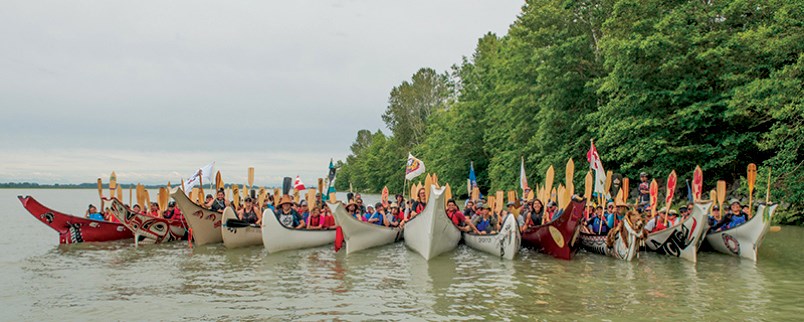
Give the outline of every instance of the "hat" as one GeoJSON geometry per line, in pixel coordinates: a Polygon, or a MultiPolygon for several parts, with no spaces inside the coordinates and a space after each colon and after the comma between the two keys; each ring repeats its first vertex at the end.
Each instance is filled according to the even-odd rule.
{"type": "Polygon", "coordinates": [[[731,205],[736,204],[734,203],[740,204],[740,201],[738,199],[734,198],[733,198],[729,200],[729,205],[731,205]]]}
{"type": "Polygon", "coordinates": [[[390,208],[399,208],[399,206],[396,202],[392,202],[390,205],[390,208]]]}
{"type": "Polygon", "coordinates": [[[513,202],[508,202],[506,205],[508,207],[513,206],[516,204],[513,202]]]}
{"type": "Polygon", "coordinates": [[[289,204],[293,205],[293,204],[292,200],[291,200],[289,195],[283,195],[281,199],[280,198],[279,206],[281,206],[285,204],[289,204]]]}
{"type": "Polygon", "coordinates": [[[169,207],[175,207],[176,203],[175,201],[170,201],[168,204],[169,207]]]}
{"type": "Polygon", "coordinates": [[[609,206],[614,206],[615,204],[615,202],[611,201],[610,200],[607,204],[607,208],[609,206]]]}
{"type": "Polygon", "coordinates": [[[301,200],[299,205],[302,206],[307,206],[308,204],[306,200],[301,200]]]}
{"type": "Polygon", "coordinates": [[[617,199],[619,200],[615,200],[615,205],[618,207],[628,207],[628,206],[624,201],[617,199]]]}
{"type": "Polygon", "coordinates": [[[672,209],[669,211],[669,215],[674,216],[678,216],[678,212],[675,210],[672,209]]]}
{"type": "Polygon", "coordinates": [[[557,206],[557,205],[554,201],[550,201],[549,203],[548,201],[547,207],[557,206]]]}
{"type": "Polygon", "coordinates": [[[641,172],[640,175],[640,177],[646,177],[648,176],[646,172],[641,172]]]}
{"type": "Polygon", "coordinates": [[[662,207],[658,212],[662,213],[666,213],[667,211],[667,207],[662,207]]]}
{"type": "Polygon", "coordinates": [[[712,208],[712,210],[718,210],[718,211],[720,210],[718,205],[714,205],[712,208]]]}
{"type": "Polygon", "coordinates": [[[476,205],[476,208],[481,209],[489,209],[487,205],[485,205],[482,201],[478,201],[476,205]]]}

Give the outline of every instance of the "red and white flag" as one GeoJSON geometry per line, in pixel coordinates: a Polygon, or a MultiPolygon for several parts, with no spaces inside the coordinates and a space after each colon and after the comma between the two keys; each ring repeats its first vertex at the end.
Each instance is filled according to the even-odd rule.
{"type": "Polygon", "coordinates": [[[587,154],[587,159],[590,164],[590,169],[595,172],[594,189],[593,191],[604,195],[605,191],[606,173],[604,169],[600,158],[595,146],[592,141],[590,149],[587,154]]]}
{"type": "Polygon", "coordinates": [[[520,186],[523,191],[527,189],[529,189],[524,163],[524,157],[522,157],[521,162],[520,181],[520,186]]]}
{"type": "Polygon", "coordinates": [[[300,191],[304,190],[305,188],[305,187],[299,176],[297,176],[293,184],[295,190],[300,191]]]}

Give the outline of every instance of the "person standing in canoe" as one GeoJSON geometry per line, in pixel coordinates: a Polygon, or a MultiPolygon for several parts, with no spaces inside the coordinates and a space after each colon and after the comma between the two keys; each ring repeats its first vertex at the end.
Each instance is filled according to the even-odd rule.
{"type": "Polygon", "coordinates": [[[534,199],[533,203],[528,203],[524,213],[525,222],[520,228],[523,233],[526,230],[531,227],[537,226],[542,224],[543,217],[544,213],[544,207],[542,201],[538,199],[534,199]]]}
{"type": "Polygon", "coordinates": [[[463,212],[461,212],[456,203],[452,198],[447,201],[447,207],[446,212],[447,216],[458,229],[464,232],[472,232],[479,235],[479,232],[474,226],[470,220],[464,216],[463,212]]]}
{"type": "Polygon", "coordinates": [[[222,213],[230,205],[229,201],[225,199],[225,193],[223,189],[219,189],[216,194],[216,198],[210,201],[205,206],[215,212],[222,213]]]}
{"type": "Polygon", "coordinates": [[[85,218],[92,219],[90,220],[104,221],[104,217],[97,209],[94,205],[90,204],[88,207],[87,211],[85,213],[85,218]]]}
{"type": "Polygon", "coordinates": [[[648,174],[645,172],[640,172],[640,183],[638,187],[638,193],[639,191],[638,199],[638,203],[637,207],[644,208],[648,207],[650,204],[650,184],[648,181],[648,174]]]}
{"type": "Polygon", "coordinates": [[[306,219],[306,229],[311,230],[320,230],[325,228],[324,225],[325,219],[321,216],[319,207],[315,207],[310,211],[310,215],[306,219]]]}
{"type": "Polygon", "coordinates": [[[730,207],[728,211],[723,215],[721,220],[717,224],[710,229],[713,231],[717,231],[729,229],[739,226],[747,221],[747,214],[742,211],[742,207],[740,203],[737,199],[732,199],[730,202],[730,207]]]}
{"type": "Polygon", "coordinates": [[[295,229],[301,229],[305,227],[305,224],[298,212],[292,209],[293,203],[288,195],[283,195],[279,202],[279,207],[275,213],[277,220],[284,226],[288,228],[295,229]]]}
{"type": "Polygon", "coordinates": [[[249,224],[261,225],[261,213],[258,206],[254,202],[250,197],[246,197],[244,201],[243,207],[237,211],[238,219],[249,224]]]}
{"type": "Polygon", "coordinates": [[[490,209],[486,205],[481,202],[477,202],[477,207],[479,214],[472,222],[472,223],[479,234],[483,235],[488,234],[495,234],[499,229],[499,223],[495,216],[491,216],[490,209]]]}
{"type": "Polygon", "coordinates": [[[426,207],[427,202],[425,189],[423,188],[422,188],[418,191],[416,200],[411,204],[410,218],[412,218],[421,213],[426,207]]]}

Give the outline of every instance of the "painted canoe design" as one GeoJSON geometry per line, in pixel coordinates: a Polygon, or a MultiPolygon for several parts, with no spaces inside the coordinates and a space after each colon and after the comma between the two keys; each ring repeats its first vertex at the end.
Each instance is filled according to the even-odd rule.
{"type": "Polygon", "coordinates": [[[102,242],[126,239],[130,239],[134,237],[131,231],[122,224],[96,220],[65,214],[48,208],[40,203],[31,196],[17,196],[24,207],[33,217],[59,233],[59,242],[62,244],[68,244],[88,242],[102,242]]]}
{"type": "Polygon", "coordinates": [[[717,232],[711,232],[706,235],[706,240],[713,249],[722,253],[749,259],[756,262],[759,248],[764,239],[769,229],[777,204],[772,204],[768,205],[760,203],[754,216],[745,223],[733,228],[717,232]]]}
{"type": "Polygon", "coordinates": [[[187,231],[185,223],[181,221],[175,221],[163,218],[154,217],[143,214],[134,213],[132,210],[115,198],[111,199],[111,211],[120,222],[128,228],[133,234],[135,238],[135,243],[139,243],[140,237],[157,243],[167,242],[185,239],[187,236],[187,231]]]}
{"type": "Polygon", "coordinates": [[[193,235],[192,237],[195,244],[200,245],[219,243],[223,241],[221,231],[222,214],[202,207],[191,201],[181,189],[176,189],[171,195],[182,213],[187,223],[188,227],[192,229],[193,235]]]}
{"type": "Polygon", "coordinates": [[[402,239],[402,229],[398,228],[382,226],[361,221],[348,214],[343,203],[339,201],[334,203],[329,203],[329,207],[333,210],[333,214],[336,224],[341,227],[346,245],[346,253],[349,254],[366,249],[393,243],[402,239]]]}
{"type": "Polygon", "coordinates": [[[461,238],[461,232],[446,215],[445,209],[444,194],[445,188],[437,188],[431,184],[431,190],[430,197],[424,210],[418,215],[405,224],[403,232],[405,244],[427,260],[431,259],[456,248],[461,238]]]}
{"type": "Polygon", "coordinates": [[[575,196],[563,211],[559,218],[546,224],[529,228],[522,235],[523,244],[527,246],[560,259],[570,260],[577,249],[576,244],[577,239],[580,233],[580,220],[583,215],[583,211],[586,200],[575,196]]]}
{"type": "Polygon", "coordinates": [[[262,231],[261,227],[255,225],[246,227],[231,227],[226,224],[229,219],[238,219],[232,207],[227,207],[224,211],[222,219],[223,223],[221,227],[221,233],[224,245],[228,248],[235,248],[261,245],[263,244],[262,237],[262,231]]]}
{"type": "Polygon", "coordinates": [[[702,231],[707,227],[706,215],[712,204],[711,201],[700,201],[695,203],[692,213],[688,218],[680,223],[661,231],[647,235],[645,246],[649,249],[659,253],[682,258],[693,262],[697,262],[697,252],[700,245],[700,239],[702,235],[702,231]]]}
{"type": "Polygon", "coordinates": [[[517,221],[513,214],[509,213],[504,220],[499,233],[491,235],[481,235],[464,232],[463,239],[467,246],[496,256],[510,260],[514,258],[519,251],[521,244],[521,236],[517,221]]]}
{"type": "Polygon", "coordinates": [[[620,260],[631,261],[635,258],[639,251],[638,239],[641,233],[633,229],[629,220],[622,220],[625,236],[623,239],[623,233],[618,231],[614,236],[614,241],[611,248],[606,243],[607,236],[601,235],[588,234],[582,232],[579,238],[581,247],[591,252],[613,257],[620,260]]]}
{"type": "Polygon", "coordinates": [[[283,251],[316,247],[322,246],[333,243],[335,239],[335,230],[316,230],[294,229],[288,228],[282,225],[278,220],[274,212],[270,209],[266,209],[263,213],[262,239],[264,247],[267,249],[269,253],[274,253],[283,251]]]}

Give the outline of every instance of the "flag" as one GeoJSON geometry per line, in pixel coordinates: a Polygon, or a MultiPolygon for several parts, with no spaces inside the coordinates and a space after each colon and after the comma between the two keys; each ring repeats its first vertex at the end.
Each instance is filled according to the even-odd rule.
{"type": "Polygon", "coordinates": [[[425,172],[425,167],[424,163],[420,160],[416,158],[411,154],[409,153],[408,161],[407,162],[405,180],[411,180],[415,178],[425,172]]]}
{"type": "Polygon", "coordinates": [[[604,170],[598,153],[592,141],[590,149],[587,154],[587,159],[590,164],[590,169],[592,169],[595,173],[594,188],[594,192],[601,194],[601,195],[605,193],[606,172],[604,170]]]}
{"type": "Polygon", "coordinates": [[[293,184],[294,188],[296,191],[300,191],[305,190],[305,187],[299,176],[297,175],[293,184]]]}
{"type": "Polygon", "coordinates": [[[523,191],[529,188],[526,175],[524,163],[524,157],[522,157],[521,162],[520,181],[520,186],[523,191]]]}
{"type": "Polygon", "coordinates": [[[328,166],[329,171],[327,177],[327,187],[326,191],[322,197],[322,201],[327,202],[329,199],[330,192],[331,193],[335,192],[334,183],[336,176],[336,166],[335,168],[332,158],[330,161],[329,168],[328,166]]]}
{"type": "Polygon", "coordinates": [[[212,182],[213,175],[215,162],[213,162],[201,168],[200,168],[185,181],[183,183],[183,187],[185,194],[189,195],[189,193],[195,185],[199,184],[201,181],[212,182]]]}
{"type": "MultiPolygon", "coordinates": [[[[477,182],[475,172],[473,166],[473,162],[470,162],[470,170],[469,177],[467,181],[467,186],[468,196],[472,197],[472,192],[475,186],[476,188],[477,186],[477,182]]],[[[478,195],[480,196],[478,197],[482,199],[483,197],[482,193],[478,195]]]]}

